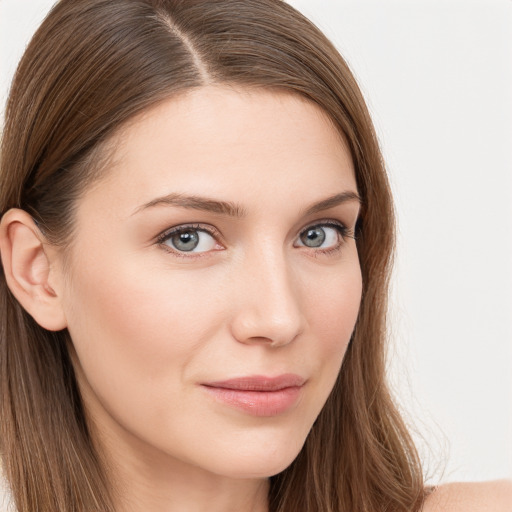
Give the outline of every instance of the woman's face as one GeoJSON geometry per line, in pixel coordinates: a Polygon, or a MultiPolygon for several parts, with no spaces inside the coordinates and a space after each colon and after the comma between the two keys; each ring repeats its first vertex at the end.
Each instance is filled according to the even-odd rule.
{"type": "Polygon", "coordinates": [[[357,317],[361,294],[361,273],[353,233],[359,209],[353,166],[346,144],[316,105],[291,94],[208,86],[164,102],[133,121],[118,134],[113,159],[103,178],[84,193],[77,206],[75,239],[67,254],[68,264],[51,270],[62,274],[62,302],[73,345],[72,354],[88,417],[108,453],[152,472],[159,465],[232,477],[259,478],[280,472],[295,459],[336,380],[357,317]]]}

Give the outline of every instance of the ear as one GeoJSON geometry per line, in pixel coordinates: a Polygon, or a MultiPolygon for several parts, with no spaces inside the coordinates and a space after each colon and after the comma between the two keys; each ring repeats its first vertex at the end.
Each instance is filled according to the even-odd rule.
{"type": "Polygon", "coordinates": [[[29,214],[22,209],[11,209],[3,215],[0,224],[0,254],[8,287],[22,306],[34,319],[39,325],[48,330],[55,331],[67,328],[67,323],[61,304],[61,298],[54,288],[50,283],[50,277],[54,274],[48,254],[48,247],[45,243],[45,238],[29,214]]]}

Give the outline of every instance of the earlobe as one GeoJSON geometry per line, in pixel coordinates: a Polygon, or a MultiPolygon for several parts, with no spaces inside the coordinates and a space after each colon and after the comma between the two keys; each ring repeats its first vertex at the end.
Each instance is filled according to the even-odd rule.
{"type": "Polygon", "coordinates": [[[50,277],[51,263],[45,250],[44,237],[30,215],[22,209],[12,209],[5,213],[0,222],[0,252],[7,284],[13,294],[26,311],[30,314],[39,325],[46,329],[54,331],[64,329],[67,325],[64,313],[61,305],[59,293],[50,285],[50,277]]]}

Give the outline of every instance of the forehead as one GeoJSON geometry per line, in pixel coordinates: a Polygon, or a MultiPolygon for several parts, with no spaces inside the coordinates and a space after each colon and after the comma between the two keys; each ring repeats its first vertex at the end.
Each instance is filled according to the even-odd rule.
{"type": "Polygon", "coordinates": [[[101,187],[93,187],[93,195],[104,193],[109,200],[124,201],[126,208],[143,204],[162,194],[176,192],[202,194],[232,199],[257,205],[259,199],[271,192],[282,193],[299,201],[308,201],[312,195],[328,195],[339,190],[356,189],[352,160],[344,138],[319,106],[297,95],[284,92],[209,86],[196,89],[163,102],[140,115],[122,129],[114,138],[114,155],[101,187]]]}

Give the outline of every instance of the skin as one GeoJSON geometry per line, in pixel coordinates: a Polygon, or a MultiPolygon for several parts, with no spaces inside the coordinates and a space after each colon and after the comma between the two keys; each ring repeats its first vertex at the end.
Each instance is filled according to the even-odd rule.
{"type": "MultiPolygon", "coordinates": [[[[27,212],[10,210],[0,223],[0,249],[8,283],[18,300],[43,327],[55,330],[68,327],[72,340],[71,352],[94,440],[111,470],[119,512],[159,511],[266,512],[268,477],[286,468],[298,454],[335,381],[357,317],[361,293],[361,276],[355,240],[351,237],[359,211],[353,165],[344,140],[317,106],[290,94],[207,87],[167,101],[131,122],[115,137],[113,158],[101,179],[85,192],[76,205],[76,233],[70,247],[60,250],[47,244],[27,212]],[[306,379],[297,401],[283,413],[260,417],[213,400],[201,383],[250,375],[274,376],[292,372],[306,379]],[[158,236],[174,227],[191,224],[200,229],[215,229],[213,236],[200,231],[200,252],[179,252],[169,237],[158,236]],[[236,205],[239,216],[171,204],[178,194],[212,198],[236,205]],[[306,247],[301,233],[322,224],[326,238],[320,247],[306,247]],[[340,193],[350,194],[330,207],[307,213],[308,207],[340,193]],[[347,229],[343,236],[325,221],[343,224],[347,229]]],[[[509,510],[512,497],[510,482],[486,484],[455,484],[440,487],[428,499],[423,512],[509,510]]]]}
{"type": "Polygon", "coordinates": [[[51,286],[61,298],[62,312],[73,341],[72,351],[80,388],[99,444],[113,468],[120,491],[119,510],[223,510],[266,510],[267,478],[287,467],[294,460],[336,380],[358,313],[361,294],[361,278],[356,242],[326,225],[326,242],[319,248],[305,247],[299,236],[305,229],[328,221],[345,225],[349,236],[358,218],[359,202],[355,198],[313,213],[304,213],[311,206],[342,192],[358,195],[351,158],[341,137],[318,107],[294,96],[267,92],[252,92],[210,87],[167,101],[133,122],[116,137],[113,164],[103,179],[84,194],[77,205],[76,236],[66,256],[66,266],[56,256],[51,286]],[[283,413],[266,417],[255,416],[216,401],[202,388],[201,383],[251,375],[274,376],[294,373],[307,380],[296,403],[283,413]],[[213,237],[201,232],[201,253],[179,253],[170,240],[158,242],[158,235],[171,227],[188,224],[217,230],[213,237]],[[178,193],[234,203],[245,213],[240,217],[169,204],[160,197],[178,193]]]}
{"type": "Polygon", "coordinates": [[[512,481],[508,480],[499,480],[501,481],[464,483],[452,483],[439,486],[429,497],[422,512],[510,512],[512,509],[512,481]]]}

